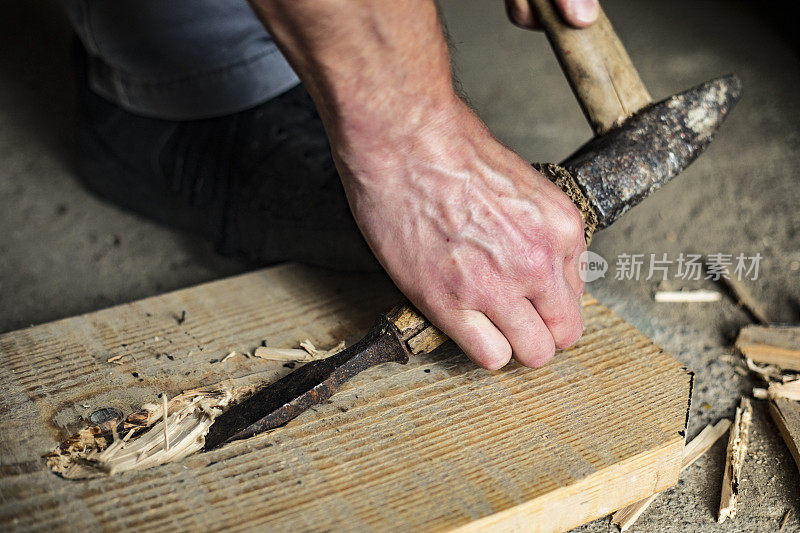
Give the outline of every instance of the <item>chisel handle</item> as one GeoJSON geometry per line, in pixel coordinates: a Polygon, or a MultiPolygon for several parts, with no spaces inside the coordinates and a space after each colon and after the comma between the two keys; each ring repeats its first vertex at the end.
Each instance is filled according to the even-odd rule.
{"type": "Polygon", "coordinates": [[[417,310],[410,302],[406,301],[398,305],[386,314],[388,321],[395,326],[398,337],[410,354],[416,354],[429,353],[448,340],[447,336],[429,322],[422,313],[417,310]]]}
{"type": "Polygon", "coordinates": [[[566,24],[556,10],[552,0],[528,0],[535,10],[563,70],[595,134],[603,134],[651,102],[651,98],[623,46],[602,9],[595,24],[587,28],[577,29],[566,24]]]}

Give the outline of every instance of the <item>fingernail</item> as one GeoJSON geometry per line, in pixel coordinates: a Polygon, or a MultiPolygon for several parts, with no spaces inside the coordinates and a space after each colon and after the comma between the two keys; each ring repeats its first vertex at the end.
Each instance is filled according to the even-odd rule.
{"type": "Polygon", "coordinates": [[[570,10],[573,16],[576,21],[587,25],[593,23],[597,19],[599,12],[599,5],[597,0],[571,0],[569,3],[570,10]]]}

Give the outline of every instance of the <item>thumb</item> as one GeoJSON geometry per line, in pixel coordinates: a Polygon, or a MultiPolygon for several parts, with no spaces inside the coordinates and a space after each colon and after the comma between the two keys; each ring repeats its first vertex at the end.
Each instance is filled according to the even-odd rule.
{"type": "Polygon", "coordinates": [[[569,24],[575,27],[581,28],[590,26],[597,20],[600,8],[598,0],[553,0],[556,6],[563,19],[569,24]]]}
{"type": "MultiPolygon", "coordinates": [[[[598,0],[547,0],[553,2],[564,21],[573,26],[580,28],[589,26],[595,22],[599,14],[599,5],[598,0]]],[[[542,29],[531,0],[505,0],[508,18],[517,26],[529,29],[542,29]]]]}

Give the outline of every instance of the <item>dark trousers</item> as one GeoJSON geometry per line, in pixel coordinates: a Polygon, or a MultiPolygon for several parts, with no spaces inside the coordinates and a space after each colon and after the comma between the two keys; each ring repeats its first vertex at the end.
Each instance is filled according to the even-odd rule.
{"type": "Polygon", "coordinates": [[[117,205],[177,229],[198,234],[214,242],[218,251],[226,255],[243,255],[262,265],[291,260],[337,269],[374,271],[380,268],[363,239],[351,215],[342,186],[333,163],[327,138],[315,107],[302,85],[254,108],[218,118],[187,121],[169,121],[135,115],[93,93],[85,74],[85,53],[79,46],[76,53],[79,89],[79,113],[78,136],[80,177],[92,191],[117,205]]]}

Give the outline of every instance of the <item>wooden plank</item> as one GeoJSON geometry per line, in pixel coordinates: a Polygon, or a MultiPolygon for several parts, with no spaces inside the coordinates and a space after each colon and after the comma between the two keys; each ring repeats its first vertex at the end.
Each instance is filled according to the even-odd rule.
{"type": "Polygon", "coordinates": [[[798,468],[800,471],[800,403],[782,398],[776,398],[770,401],[770,413],[784,440],[793,457],[798,468]]]}
{"type": "Polygon", "coordinates": [[[358,375],[331,400],[271,433],[151,469],[83,481],[65,480],[46,470],[41,456],[84,424],[92,410],[111,406],[130,413],[165,390],[171,397],[186,389],[223,382],[238,386],[274,380],[290,371],[282,362],[236,357],[220,362],[231,351],[249,352],[266,340],[269,346],[292,346],[306,337],[320,347],[357,339],[399,296],[382,277],[336,275],[290,264],[0,336],[0,531],[156,529],[182,531],[231,529],[310,530],[565,530],[676,484],[681,461],[690,376],[681,365],[634,328],[591,298],[584,299],[585,335],[542,369],[533,370],[514,365],[493,373],[474,367],[452,343],[429,355],[415,356],[407,366],[385,364],[358,375]]]}
{"type": "Polygon", "coordinates": [[[800,371],[800,326],[790,326],[772,325],[768,326],[750,325],[740,331],[735,344],[736,348],[746,357],[758,363],[775,365],[785,370],[800,371]]]}

